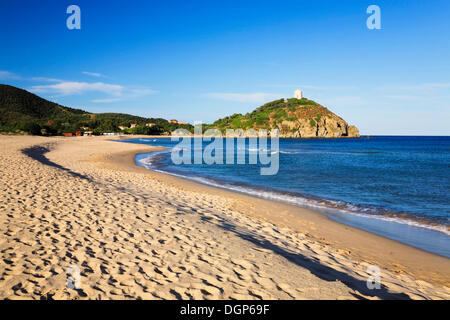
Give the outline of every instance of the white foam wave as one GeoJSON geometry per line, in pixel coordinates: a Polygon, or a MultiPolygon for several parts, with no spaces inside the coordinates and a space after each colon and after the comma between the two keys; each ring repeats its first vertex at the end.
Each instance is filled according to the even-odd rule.
{"type": "Polygon", "coordinates": [[[302,207],[317,209],[321,211],[331,211],[353,215],[365,218],[397,223],[441,232],[450,237],[450,232],[445,225],[431,225],[422,223],[411,219],[389,216],[380,214],[370,213],[373,210],[366,208],[362,208],[355,205],[334,201],[336,202],[329,201],[325,204],[324,202],[295,195],[286,194],[236,185],[226,184],[220,183],[213,180],[201,177],[194,177],[175,173],[158,169],[153,166],[154,157],[162,153],[169,153],[170,150],[155,152],[146,157],[138,161],[147,168],[155,171],[198,182],[215,187],[235,191],[270,200],[278,201],[293,204],[302,207]]]}

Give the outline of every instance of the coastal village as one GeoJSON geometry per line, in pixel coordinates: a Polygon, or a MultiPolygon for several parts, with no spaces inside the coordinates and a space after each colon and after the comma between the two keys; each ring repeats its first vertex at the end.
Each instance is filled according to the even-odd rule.
{"type": "MultiPolygon", "coordinates": [[[[83,136],[93,136],[93,132],[92,130],[91,132],[89,127],[80,127],[80,130],[75,131],[75,133],[71,132],[63,132],[62,135],[66,137],[70,137],[74,136],[78,137],[83,136]]],[[[118,129],[120,129],[120,132],[105,132],[101,133],[101,135],[112,136],[117,136],[121,135],[124,130],[136,128],[139,126],[137,123],[132,123],[128,126],[118,126],[118,129]]],[[[179,125],[188,125],[188,123],[175,120],[170,120],[169,123],[179,125]]],[[[149,122],[151,123],[145,123],[144,126],[150,128],[156,126],[156,125],[157,124],[149,122]]],[[[165,135],[164,133],[161,135],[165,135]]]]}

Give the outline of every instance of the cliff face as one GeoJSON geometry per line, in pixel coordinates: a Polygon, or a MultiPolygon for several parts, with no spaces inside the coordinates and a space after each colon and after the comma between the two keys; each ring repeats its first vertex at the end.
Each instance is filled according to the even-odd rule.
{"type": "Polygon", "coordinates": [[[237,114],[216,121],[212,126],[221,129],[241,129],[245,130],[252,129],[265,129],[269,131],[275,129],[279,130],[280,137],[291,138],[329,138],[352,137],[359,137],[359,130],[354,126],[350,126],[346,121],[316,102],[306,99],[294,99],[287,100],[281,99],[266,104],[245,115],[237,114]]]}
{"type": "Polygon", "coordinates": [[[276,123],[276,126],[271,126],[271,129],[276,128],[280,131],[280,137],[293,138],[328,138],[351,137],[359,137],[359,131],[355,126],[351,126],[344,120],[322,106],[308,106],[307,109],[300,110],[293,112],[294,114],[290,116],[290,120],[285,120],[276,123]]]}

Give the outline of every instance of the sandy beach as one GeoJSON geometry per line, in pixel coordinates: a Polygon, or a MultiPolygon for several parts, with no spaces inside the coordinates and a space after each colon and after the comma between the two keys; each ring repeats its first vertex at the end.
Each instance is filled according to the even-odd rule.
{"type": "Polygon", "coordinates": [[[0,195],[0,299],[153,299],[450,299],[450,260],[361,230],[337,223],[313,211],[206,186],[139,167],[134,162],[134,155],[153,151],[157,148],[114,141],[111,137],[50,138],[27,136],[0,136],[0,173],[2,185],[0,195]],[[381,269],[381,289],[369,289],[366,284],[370,264],[381,269]],[[67,268],[78,268],[80,272],[79,288],[67,288],[67,268]]]}

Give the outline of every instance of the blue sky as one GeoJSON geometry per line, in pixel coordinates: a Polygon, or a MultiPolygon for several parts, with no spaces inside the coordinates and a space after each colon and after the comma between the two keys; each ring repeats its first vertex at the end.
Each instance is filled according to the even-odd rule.
{"type": "Polygon", "coordinates": [[[17,86],[64,105],[96,112],[125,112],[143,116],[206,122],[234,113],[246,113],[266,102],[279,98],[292,96],[295,88],[302,88],[305,96],[322,104],[359,128],[362,134],[404,134],[449,135],[450,103],[450,1],[263,1],[193,1],[103,1],[59,0],[49,1],[1,0],[0,8],[0,82],[17,86]],[[381,8],[381,30],[369,30],[366,26],[366,8],[373,3],[381,8]],[[81,30],[67,30],[67,6],[75,4],[81,8],[81,30]]]}

